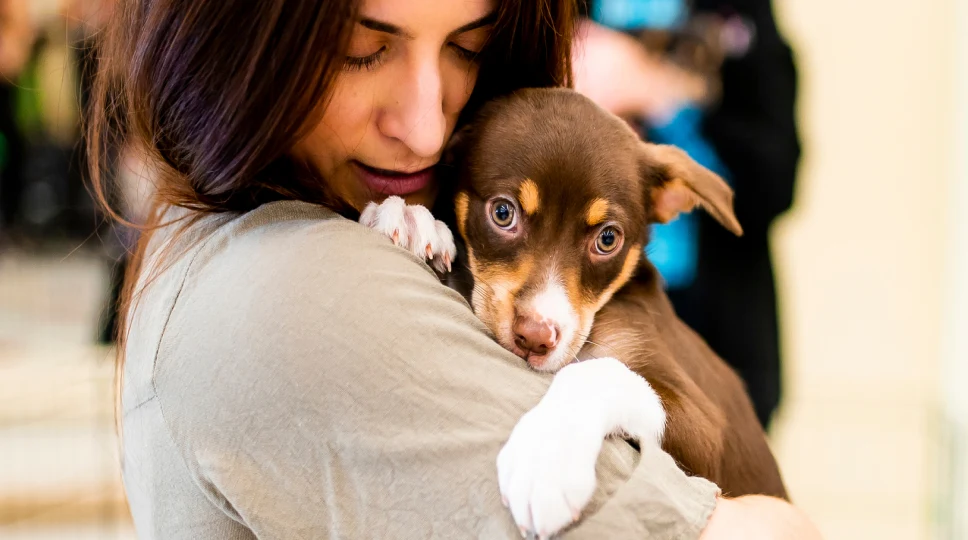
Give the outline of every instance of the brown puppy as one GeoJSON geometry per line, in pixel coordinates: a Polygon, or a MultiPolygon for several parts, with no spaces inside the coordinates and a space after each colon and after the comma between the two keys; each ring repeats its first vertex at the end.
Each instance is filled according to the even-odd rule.
{"type": "MultiPolygon", "coordinates": [[[[727,495],[764,494],[787,497],[779,472],[739,377],[675,316],[654,268],[642,255],[650,226],[701,206],[735,234],[742,232],[732,212],[732,192],[722,180],[675,148],[643,143],[625,123],[575,92],[562,89],[524,90],[486,105],[475,119],[455,137],[448,160],[455,165],[455,223],[466,246],[461,258],[470,274],[449,279],[451,286],[472,283],[464,292],[474,309],[502,345],[539,370],[557,373],[543,400],[520,420],[497,459],[500,490],[520,528],[547,537],[577,519],[595,489],[594,467],[604,436],[622,432],[643,445],[660,444],[686,471],[715,481],[727,495]]],[[[398,196],[370,204],[362,213],[360,222],[379,230],[444,273],[458,252],[449,229],[421,206],[407,206],[398,196]]]]}
{"type": "Polygon", "coordinates": [[[453,157],[457,166],[456,225],[465,244],[468,267],[473,276],[472,306],[500,343],[539,370],[555,371],[578,358],[615,357],[646,379],[658,395],[667,418],[661,446],[674,457],[685,471],[710,479],[731,496],[756,493],[787,497],[784,485],[741,380],[706,344],[675,315],[653,266],[642,256],[651,223],[667,222],[699,205],[736,235],[742,231],[732,211],[732,190],[716,175],[695,163],[679,149],[645,143],[623,122],[573,91],[558,89],[525,90],[488,104],[471,124],[456,136],[453,157]]]}

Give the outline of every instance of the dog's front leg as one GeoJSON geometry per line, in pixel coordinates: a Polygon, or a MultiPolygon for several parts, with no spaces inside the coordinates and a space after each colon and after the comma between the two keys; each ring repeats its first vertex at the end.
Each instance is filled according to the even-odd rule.
{"type": "Polygon", "coordinates": [[[453,235],[448,227],[443,222],[436,220],[428,209],[421,205],[407,205],[403,199],[397,196],[390,196],[381,203],[369,202],[361,214],[359,222],[388,236],[395,244],[408,250],[416,256],[427,260],[439,273],[451,272],[451,266],[456,256],[456,247],[453,235]]]}
{"type": "Polygon", "coordinates": [[[665,424],[665,414],[660,399],[645,379],[614,358],[598,358],[568,365],[557,373],[547,393],[535,408],[525,414],[513,430],[510,438],[499,454],[497,462],[501,494],[522,532],[533,532],[545,539],[576,520],[593,494],[596,483],[595,468],[604,438],[613,434],[623,434],[638,441],[641,446],[661,445],[665,424]]]}

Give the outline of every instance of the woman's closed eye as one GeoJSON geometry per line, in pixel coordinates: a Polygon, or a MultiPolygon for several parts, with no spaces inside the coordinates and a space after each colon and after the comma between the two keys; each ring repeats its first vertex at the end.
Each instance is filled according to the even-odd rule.
{"type": "Polygon", "coordinates": [[[480,50],[470,50],[464,47],[452,42],[447,45],[462,59],[469,62],[476,62],[480,53],[480,50]]]}
{"type": "MultiPolygon", "coordinates": [[[[399,25],[391,21],[386,21],[364,16],[359,21],[350,40],[343,68],[349,71],[372,70],[377,68],[392,57],[399,57],[407,54],[413,43],[426,40],[404,25],[399,25]]],[[[459,28],[444,38],[440,52],[442,60],[449,57],[464,63],[476,64],[484,47],[490,36],[494,15],[488,14],[459,28]]],[[[421,45],[420,50],[425,50],[421,45]]]]}
{"type": "Polygon", "coordinates": [[[347,55],[344,66],[348,71],[369,70],[377,66],[384,58],[387,51],[387,47],[385,44],[375,52],[365,56],[353,56],[347,55]]]}
{"type": "Polygon", "coordinates": [[[346,55],[344,66],[346,70],[352,71],[373,69],[385,59],[391,44],[389,36],[371,29],[364,27],[357,29],[351,39],[346,55]]]}
{"type": "MultiPolygon", "coordinates": [[[[388,50],[387,45],[383,45],[373,53],[363,56],[357,56],[347,55],[345,62],[345,68],[350,71],[365,70],[369,70],[378,66],[385,57],[388,50]]],[[[480,50],[471,50],[455,43],[451,42],[446,45],[461,59],[468,62],[477,62],[480,50]]]]}
{"type": "Polygon", "coordinates": [[[453,34],[448,44],[460,58],[472,62],[479,60],[479,56],[486,43],[490,36],[490,25],[486,24],[476,28],[466,30],[458,34],[453,34]]]}

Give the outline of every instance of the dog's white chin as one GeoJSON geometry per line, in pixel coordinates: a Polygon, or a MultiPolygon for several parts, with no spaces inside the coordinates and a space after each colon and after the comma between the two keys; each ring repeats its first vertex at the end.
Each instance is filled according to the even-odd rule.
{"type": "Polygon", "coordinates": [[[563,347],[559,347],[544,355],[529,355],[526,359],[528,363],[535,371],[552,373],[556,372],[571,362],[574,357],[568,354],[567,348],[563,347]]]}
{"type": "Polygon", "coordinates": [[[530,367],[536,371],[541,372],[548,372],[552,373],[556,372],[566,364],[560,360],[552,360],[547,357],[550,355],[545,355],[529,355],[526,359],[530,367]]]}

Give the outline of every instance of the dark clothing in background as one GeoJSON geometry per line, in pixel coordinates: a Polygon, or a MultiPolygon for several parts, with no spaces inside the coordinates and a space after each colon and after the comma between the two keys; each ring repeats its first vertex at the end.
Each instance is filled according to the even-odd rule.
{"type": "Polygon", "coordinates": [[[26,151],[24,139],[17,122],[16,107],[16,88],[13,84],[6,82],[0,82],[0,132],[4,140],[3,161],[0,165],[0,233],[8,230],[16,224],[20,211],[20,206],[24,189],[24,158],[26,151]]]}
{"type": "Polygon", "coordinates": [[[777,303],[768,237],[769,227],[775,218],[791,207],[800,152],[800,144],[795,119],[797,76],[791,49],[778,33],[770,0],[696,0],[691,8],[696,11],[741,15],[756,27],[753,45],[743,57],[726,59],[722,71],[722,101],[705,114],[704,133],[729,171],[735,194],[735,211],[745,233],[743,237],[735,237],[706,215],[701,215],[696,279],[687,288],[668,291],[680,317],[700,334],[717,353],[733,366],[745,381],[761,423],[767,428],[781,396],[781,371],[777,303]]]}
{"type": "Polygon", "coordinates": [[[722,70],[723,94],[721,103],[707,115],[706,135],[715,142],[717,150],[735,177],[736,212],[747,235],[765,233],[772,221],[791,207],[800,153],[800,144],[795,117],[795,102],[797,90],[797,74],[791,49],[778,32],[770,0],[697,0],[696,8],[700,10],[734,12],[747,18],[755,25],[756,33],[752,48],[740,59],[727,59],[722,70]]]}
{"type": "Polygon", "coordinates": [[[704,131],[732,175],[736,215],[744,229],[744,236],[737,238],[704,214],[701,219],[697,278],[692,286],[676,293],[673,300],[683,319],[706,339],[710,346],[733,366],[745,381],[761,423],[767,428],[780,399],[782,387],[777,302],[768,234],[771,222],[791,206],[800,154],[800,144],[795,118],[797,75],[791,49],[779,34],[769,0],[696,0],[695,9],[712,11],[730,10],[749,19],[755,26],[755,39],[749,52],[741,58],[727,60],[722,69],[723,87],[722,103],[707,115],[704,131]]]}

